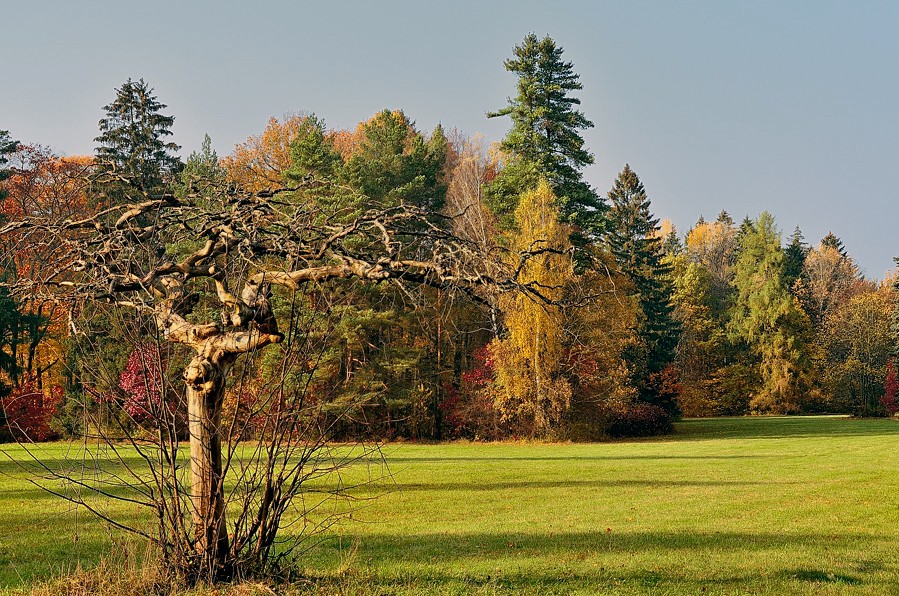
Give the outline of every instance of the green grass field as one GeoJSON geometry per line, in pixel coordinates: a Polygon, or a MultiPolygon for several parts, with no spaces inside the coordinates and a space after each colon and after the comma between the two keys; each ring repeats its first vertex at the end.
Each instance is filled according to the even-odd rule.
{"type": "MultiPolygon", "coordinates": [[[[501,593],[744,594],[899,594],[899,423],[888,420],[856,420],[834,417],[687,420],[678,424],[676,436],[661,439],[595,444],[392,444],[383,449],[393,477],[381,483],[382,496],[367,502],[305,555],[304,565],[325,592],[437,594],[501,593]]],[[[119,535],[23,482],[11,461],[0,466],[0,586],[19,587],[96,562],[119,535]]],[[[44,446],[46,457],[61,457],[65,445],[44,446]]],[[[12,457],[25,457],[14,447],[6,447],[12,457]]]]}

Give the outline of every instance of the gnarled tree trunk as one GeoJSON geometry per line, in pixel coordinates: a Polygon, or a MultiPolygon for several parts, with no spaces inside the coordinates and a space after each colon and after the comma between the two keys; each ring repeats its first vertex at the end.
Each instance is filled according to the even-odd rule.
{"type": "Polygon", "coordinates": [[[187,391],[190,444],[191,488],[191,507],[193,526],[197,542],[196,551],[201,567],[211,575],[229,575],[228,561],[229,549],[225,512],[222,460],[221,412],[225,389],[225,381],[230,363],[216,363],[201,354],[191,361],[184,374],[187,391]]]}

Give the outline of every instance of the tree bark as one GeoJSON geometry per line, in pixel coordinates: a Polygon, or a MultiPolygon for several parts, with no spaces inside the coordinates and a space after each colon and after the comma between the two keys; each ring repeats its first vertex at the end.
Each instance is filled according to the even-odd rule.
{"type": "Polygon", "coordinates": [[[222,471],[221,409],[224,395],[227,366],[218,365],[204,355],[197,355],[184,372],[187,388],[191,465],[191,491],[192,517],[196,540],[196,553],[199,557],[201,566],[214,576],[227,572],[227,559],[229,547],[226,523],[222,471]]]}

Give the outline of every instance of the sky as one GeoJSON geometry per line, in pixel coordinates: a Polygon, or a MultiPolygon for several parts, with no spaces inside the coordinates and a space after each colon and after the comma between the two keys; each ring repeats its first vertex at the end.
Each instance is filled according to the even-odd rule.
{"type": "Polygon", "coordinates": [[[22,142],[45,144],[66,155],[92,153],[102,110],[127,78],[145,78],[175,120],[173,140],[183,146],[182,157],[199,148],[207,132],[220,156],[230,153],[234,145],[263,130],[269,117],[312,111],[333,128],[350,128],[383,108],[401,109],[427,132],[438,124],[498,142],[509,128],[509,119],[486,119],[486,112],[501,108],[515,92],[515,78],[501,66],[527,33],[552,36],[582,79],[581,109],[596,126],[583,134],[597,162],[585,170],[585,179],[604,195],[626,162],[640,175],[657,216],[671,219],[683,234],[702,216],[711,220],[724,208],[737,220],[769,210],[786,239],[797,225],[812,245],[833,230],[868,277],[882,278],[899,254],[899,34],[899,2],[854,1],[560,1],[515,0],[266,2],[202,1],[67,1],[0,2],[5,56],[0,61],[0,127],[22,142]]]}

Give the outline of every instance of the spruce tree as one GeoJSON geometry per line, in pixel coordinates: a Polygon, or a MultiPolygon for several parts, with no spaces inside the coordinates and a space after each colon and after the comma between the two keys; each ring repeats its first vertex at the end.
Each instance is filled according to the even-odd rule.
{"type": "Polygon", "coordinates": [[[650,203],[642,183],[630,166],[626,165],[608,194],[610,203],[609,226],[606,239],[620,270],[633,282],[639,307],[643,317],[638,332],[645,345],[643,352],[631,355],[628,359],[642,398],[663,407],[671,413],[676,411],[676,403],[661,398],[655,379],[674,360],[674,351],[678,341],[679,327],[673,316],[671,270],[665,260],[663,246],[658,233],[658,221],[650,211],[650,203]]]}
{"type": "Polygon", "coordinates": [[[796,281],[801,276],[806,258],[810,251],[810,247],[805,242],[799,226],[796,226],[793,233],[790,238],[790,242],[784,250],[783,278],[785,287],[791,290],[796,281]]]}
{"type": "Polygon", "coordinates": [[[735,223],[731,215],[726,210],[722,210],[718,215],[715,221],[726,226],[732,227],[735,223]]]}
{"type": "Polygon", "coordinates": [[[581,90],[582,86],[572,64],[562,59],[563,50],[548,36],[541,39],[531,32],[513,51],[514,56],[504,62],[505,69],[518,77],[516,98],[509,99],[509,105],[499,111],[488,113],[488,117],[510,116],[513,125],[501,146],[511,157],[503,171],[487,188],[487,199],[495,214],[506,224],[511,224],[521,193],[535,188],[541,178],[546,178],[559,201],[563,220],[575,224],[587,235],[594,235],[601,230],[602,216],[606,208],[604,201],[582,178],[581,168],[594,162],[594,157],[586,148],[580,132],[594,126],[576,107],[581,101],[571,93],[581,90]]]}
{"type": "Polygon", "coordinates": [[[841,239],[835,235],[831,230],[830,232],[822,238],[821,243],[824,247],[832,248],[839,252],[840,255],[845,258],[849,256],[841,239]]]}
{"type": "MultiPolygon", "coordinates": [[[[8,161],[7,155],[15,152],[18,145],[18,141],[13,140],[9,135],[8,131],[0,130],[0,182],[10,177],[11,173],[7,167],[8,161]]],[[[4,199],[6,195],[5,189],[0,186],[0,202],[4,199]]]]}
{"type": "Polygon", "coordinates": [[[133,82],[130,78],[116,92],[116,99],[104,108],[106,116],[99,121],[100,135],[94,139],[99,144],[96,150],[97,174],[107,202],[115,203],[128,200],[129,190],[135,189],[143,193],[156,194],[163,192],[167,184],[173,181],[182,168],[182,163],[175,154],[181,147],[164,139],[170,136],[175,117],[161,114],[167,106],[158,101],[151,87],[142,79],[133,82]]]}

